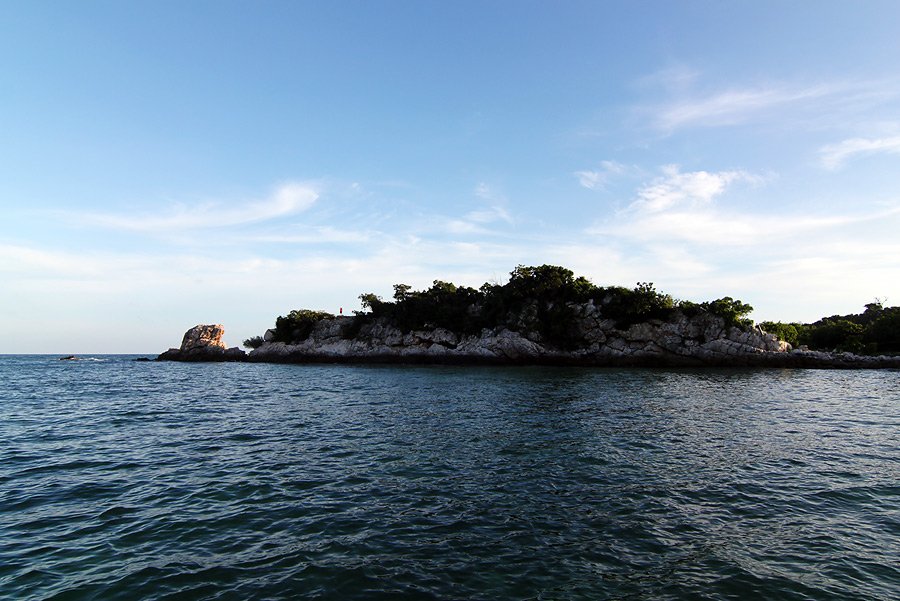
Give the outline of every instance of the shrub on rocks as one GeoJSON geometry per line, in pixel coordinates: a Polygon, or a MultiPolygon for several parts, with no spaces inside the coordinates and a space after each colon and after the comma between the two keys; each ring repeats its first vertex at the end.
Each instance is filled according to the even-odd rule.
{"type": "Polygon", "coordinates": [[[315,324],[319,321],[326,319],[333,318],[335,315],[322,311],[317,311],[303,309],[299,310],[293,310],[286,316],[279,316],[276,320],[275,332],[273,337],[273,341],[289,344],[299,342],[308,338],[315,324]]]}

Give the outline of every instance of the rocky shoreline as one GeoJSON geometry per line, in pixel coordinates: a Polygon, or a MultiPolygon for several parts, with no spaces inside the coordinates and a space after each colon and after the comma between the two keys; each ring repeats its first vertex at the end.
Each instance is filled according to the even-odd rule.
{"type": "Polygon", "coordinates": [[[871,369],[900,368],[900,356],[868,356],[797,349],[756,327],[728,326],[722,318],[706,313],[690,316],[679,313],[669,320],[650,320],[620,329],[614,320],[604,318],[592,302],[575,306],[575,323],[581,345],[572,349],[560,349],[545,343],[537,333],[516,331],[503,327],[483,330],[477,334],[460,334],[441,328],[429,328],[404,332],[386,319],[372,319],[360,325],[353,316],[337,316],[318,321],[305,339],[291,343],[275,341],[273,329],[267,332],[261,345],[248,354],[236,347],[228,348],[222,341],[224,327],[220,325],[199,325],[186,332],[180,348],[172,348],[158,356],[157,360],[196,362],[225,361],[288,363],[383,363],[493,365],[550,365],[628,367],[759,367],[845,369],[871,369]]]}

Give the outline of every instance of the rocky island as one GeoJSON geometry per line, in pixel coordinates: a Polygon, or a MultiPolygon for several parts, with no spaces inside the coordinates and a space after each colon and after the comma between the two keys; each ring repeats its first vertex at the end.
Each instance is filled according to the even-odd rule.
{"type": "Polygon", "coordinates": [[[753,308],[729,297],[706,303],[679,302],[655,290],[652,284],[640,284],[634,289],[618,287],[599,288],[562,266],[517,267],[507,284],[486,284],[477,290],[438,281],[427,291],[413,291],[404,284],[394,285],[394,301],[385,301],[370,293],[359,296],[366,311],[350,316],[336,316],[317,311],[297,310],[276,319],[276,327],[244,344],[254,349],[248,354],[237,348],[227,348],[221,340],[224,329],[221,325],[199,325],[186,332],[180,348],[161,353],[159,360],[194,361],[244,361],[297,363],[322,362],[435,363],[446,364],[624,366],[746,366],[832,368],[900,368],[900,356],[871,356],[846,352],[811,350],[804,346],[796,347],[759,327],[745,317],[753,308]]]}

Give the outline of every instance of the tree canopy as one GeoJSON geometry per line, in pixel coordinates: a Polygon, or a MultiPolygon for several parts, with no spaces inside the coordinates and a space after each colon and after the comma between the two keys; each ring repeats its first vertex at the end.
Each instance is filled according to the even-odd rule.
{"type": "MultiPolygon", "coordinates": [[[[602,306],[602,316],[616,321],[616,327],[622,328],[652,319],[665,320],[680,312],[690,316],[703,312],[722,318],[728,326],[747,327],[754,325],[748,316],[754,307],[728,296],[699,303],[679,300],[656,290],[653,283],[640,282],[633,288],[618,286],[600,287],[564,267],[546,264],[538,266],[516,266],[506,284],[486,283],[477,289],[437,280],[426,290],[413,290],[411,286],[401,283],[393,285],[393,300],[385,300],[373,293],[363,293],[359,297],[363,311],[355,311],[354,326],[347,331],[354,335],[367,320],[384,318],[403,331],[434,328],[443,328],[462,334],[475,334],[486,328],[505,327],[516,331],[535,332],[546,342],[562,348],[573,348],[581,344],[575,322],[574,304],[590,302],[602,306]]],[[[765,322],[759,326],[795,346],[806,345],[813,349],[848,351],[871,354],[900,352],[900,307],[885,308],[880,301],[867,304],[862,314],[826,317],[812,324],[765,322]]],[[[317,321],[334,316],[322,311],[296,310],[277,319],[274,340],[286,342],[299,341],[307,337],[317,321]]]]}
{"type": "Polygon", "coordinates": [[[763,329],[796,346],[805,345],[814,350],[834,350],[873,355],[900,353],[900,307],[884,307],[880,300],[865,305],[865,311],[859,314],[835,315],[823,318],[811,324],[771,322],[764,322],[760,324],[763,329]]]}

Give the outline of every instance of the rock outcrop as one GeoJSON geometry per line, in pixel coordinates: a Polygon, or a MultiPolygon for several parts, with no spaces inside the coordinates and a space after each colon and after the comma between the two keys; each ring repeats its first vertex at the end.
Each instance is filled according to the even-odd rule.
{"type": "Polygon", "coordinates": [[[603,318],[600,308],[591,303],[573,304],[575,339],[581,341],[577,348],[559,349],[547,343],[534,331],[516,331],[506,328],[484,329],[480,333],[465,335],[440,328],[404,332],[385,319],[369,320],[360,327],[353,317],[336,317],[319,321],[306,339],[290,344],[269,340],[250,353],[247,360],[266,362],[361,362],[503,364],[544,364],[602,366],[746,366],[836,368],[900,368],[900,357],[872,357],[791,349],[790,345],[757,328],[728,326],[722,318],[705,312],[690,317],[678,312],[670,321],[650,320],[620,329],[614,320],[603,318]]]}
{"type": "Polygon", "coordinates": [[[274,331],[268,331],[261,346],[247,355],[238,348],[228,349],[221,339],[224,332],[222,325],[199,325],[186,332],[180,349],[170,349],[159,356],[158,360],[187,361],[242,361],[296,363],[323,362],[346,363],[424,363],[508,365],[524,364],[547,365],[688,367],[736,366],[858,369],[863,368],[900,368],[900,357],[875,357],[797,349],[756,327],[728,326],[723,318],[704,312],[690,316],[677,311],[670,320],[652,320],[625,326],[603,316],[601,308],[590,303],[568,305],[573,310],[572,339],[578,342],[570,348],[560,348],[544,341],[536,331],[500,327],[466,335],[438,327],[404,332],[386,318],[359,320],[355,317],[337,316],[316,322],[306,339],[289,344],[275,340],[274,331]]]}
{"type": "Polygon", "coordinates": [[[222,340],[224,333],[224,326],[220,324],[214,325],[198,325],[185,332],[180,348],[171,348],[158,356],[157,360],[196,362],[235,361],[242,361],[246,359],[246,354],[238,347],[229,348],[222,340]]]}

